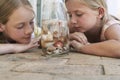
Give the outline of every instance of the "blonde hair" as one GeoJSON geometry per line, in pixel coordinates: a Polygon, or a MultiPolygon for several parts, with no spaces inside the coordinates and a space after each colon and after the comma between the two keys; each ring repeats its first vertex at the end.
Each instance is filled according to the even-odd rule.
{"type": "MultiPolygon", "coordinates": [[[[105,0],[76,0],[78,1],[82,4],[83,4],[94,10],[97,10],[99,8],[103,8],[104,10],[104,15],[102,19],[102,22],[105,23],[109,17],[108,12],[107,5],[105,0]]],[[[65,3],[68,1],[70,0],[65,0],[65,3]]]]}
{"type": "Polygon", "coordinates": [[[28,0],[0,0],[0,23],[5,24],[8,22],[10,16],[14,11],[15,10],[21,6],[23,6],[27,8],[32,8],[32,7],[28,0]]]}

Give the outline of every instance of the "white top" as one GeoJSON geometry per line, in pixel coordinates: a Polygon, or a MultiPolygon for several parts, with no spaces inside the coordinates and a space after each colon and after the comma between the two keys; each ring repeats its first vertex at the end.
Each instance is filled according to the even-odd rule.
{"type": "Polygon", "coordinates": [[[105,31],[113,25],[116,24],[120,24],[120,21],[117,20],[113,18],[109,20],[108,20],[106,24],[103,26],[101,34],[101,41],[103,41],[107,40],[105,37],[105,31]]]}

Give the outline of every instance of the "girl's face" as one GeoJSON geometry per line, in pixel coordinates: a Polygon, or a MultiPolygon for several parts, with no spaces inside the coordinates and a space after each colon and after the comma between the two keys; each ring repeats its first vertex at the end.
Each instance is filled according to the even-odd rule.
{"type": "Polygon", "coordinates": [[[66,3],[66,5],[70,19],[69,25],[71,25],[69,27],[71,28],[69,28],[71,32],[76,32],[74,31],[82,32],[86,32],[90,30],[95,29],[93,28],[97,26],[99,12],[96,10],[96,11],[91,9],[91,8],[88,7],[82,4],[76,0],[68,0],[66,3]]]}
{"type": "Polygon", "coordinates": [[[30,10],[24,7],[21,7],[19,8],[13,12],[14,13],[10,16],[8,21],[4,26],[3,34],[7,37],[5,38],[11,39],[17,42],[18,43],[24,43],[25,44],[30,42],[31,38],[31,34],[33,33],[34,29],[34,22],[33,21],[34,17],[34,13],[30,10]]]}

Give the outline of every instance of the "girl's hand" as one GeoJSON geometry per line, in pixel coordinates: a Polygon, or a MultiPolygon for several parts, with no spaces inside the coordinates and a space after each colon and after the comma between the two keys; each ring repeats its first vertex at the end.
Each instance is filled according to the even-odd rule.
{"type": "Polygon", "coordinates": [[[73,32],[75,33],[71,33],[69,36],[69,37],[71,41],[74,40],[78,43],[82,44],[80,45],[84,45],[88,44],[88,41],[85,35],[83,34],[85,33],[77,32],[73,32]]]}
{"type": "Polygon", "coordinates": [[[73,50],[78,51],[80,51],[82,46],[85,46],[79,42],[78,42],[74,40],[72,41],[70,41],[70,46],[71,46],[73,50]]]}
{"type": "Polygon", "coordinates": [[[40,46],[39,41],[40,41],[40,37],[32,39],[30,43],[28,45],[29,48],[37,47],[40,46]]]}

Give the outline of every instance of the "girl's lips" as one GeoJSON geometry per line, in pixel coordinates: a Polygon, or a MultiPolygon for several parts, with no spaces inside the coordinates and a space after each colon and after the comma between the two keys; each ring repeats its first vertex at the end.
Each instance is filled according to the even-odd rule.
{"type": "Polygon", "coordinates": [[[31,38],[24,38],[24,41],[28,43],[31,41],[31,38]]]}
{"type": "Polygon", "coordinates": [[[78,27],[74,27],[74,30],[80,30],[82,28],[78,27]]]}
{"type": "Polygon", "coordinates": [[[27,39],[32,37],[31,36],[31,35],[27,36],[25,36],[23,37],[27,39]]]}
{"type": "Polygon", "coordinates": [[[74,30],[75,31],[80,32],[84,32],[84,29],[83,29],[79,27],[75,27],[74,30]]]}
{"type": "Polygon", "coordinates": [[[24,37],[25,40],[30,40],[31,39],[31,35],[30,37],[24,37]]]}

